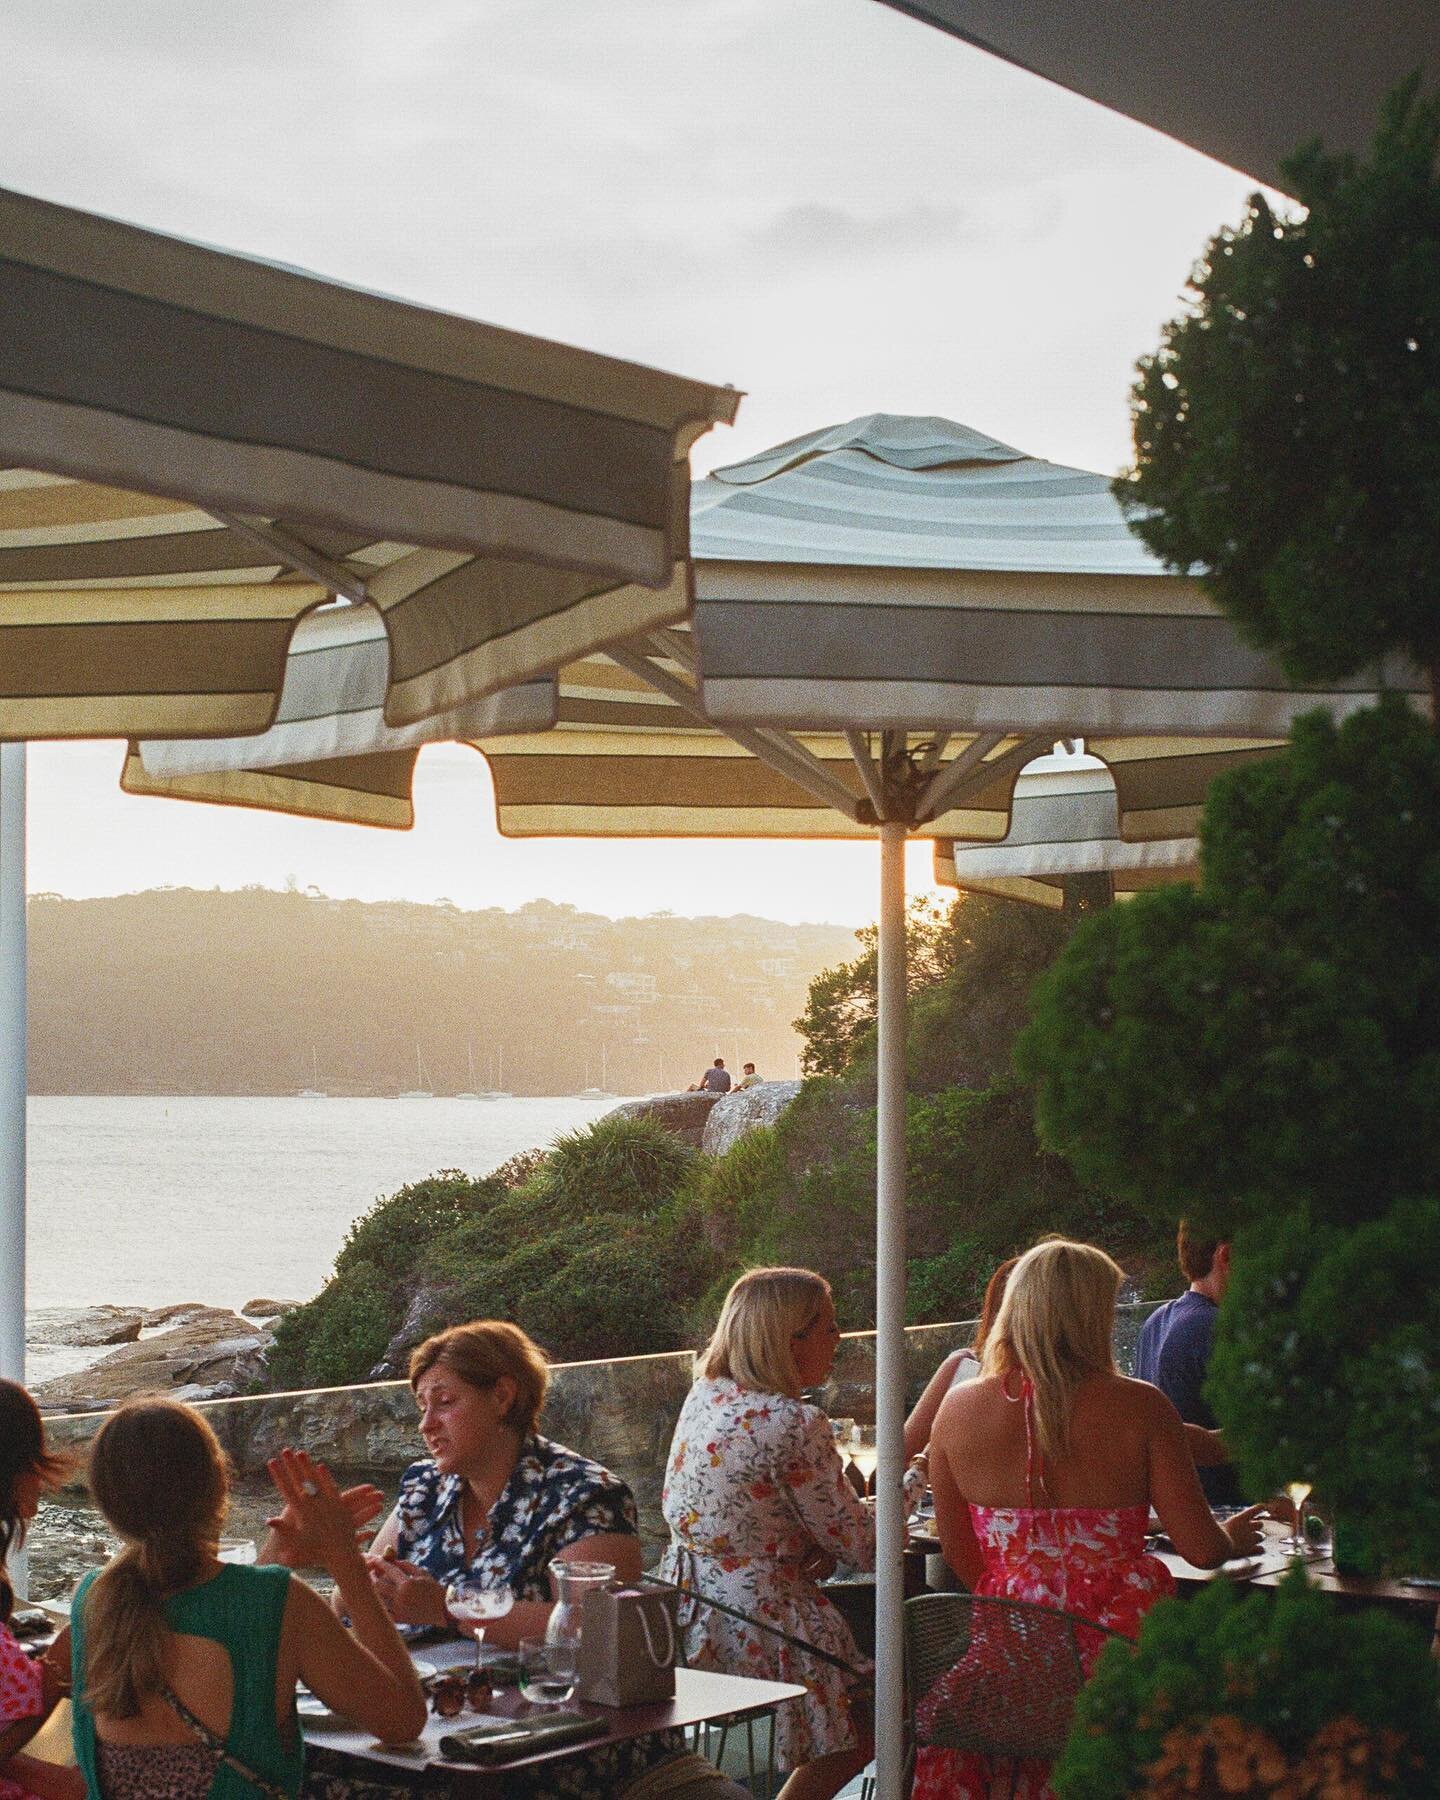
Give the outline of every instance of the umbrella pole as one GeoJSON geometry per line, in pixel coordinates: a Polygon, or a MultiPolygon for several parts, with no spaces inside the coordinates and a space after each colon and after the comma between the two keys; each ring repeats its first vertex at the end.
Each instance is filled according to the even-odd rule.
{"type": "Polygon", "coordinates": [[[25,898],[26,816],[26,746],[22,743],[0,744],[0,1375],[19,1381],[24,1379],[25,1341],[26,1228],[27,960],[25,898]]]}
{"type": "Polygon", "coordinates": [[[878,1448],[876,1598],[876,1740],[877,1800],[902,1800],[905,1723],[903,1631],[905,1509],[902,1488],[905,1460],[903,1446],[906,1386],[905,1353],[905,1160],[906,1014],[905,825],[888,821],[880,826],[881,872],[878,938],[877,1051],[876,1411],[878,1448]]]}

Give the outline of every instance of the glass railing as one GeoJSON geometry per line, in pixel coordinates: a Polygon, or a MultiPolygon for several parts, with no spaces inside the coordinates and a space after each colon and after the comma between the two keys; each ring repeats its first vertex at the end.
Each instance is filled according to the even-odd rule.
{"type": "MultiPolygon", "coordinates": [[[[227,1536],[259,1538],[275,1502],[265,1463],[288,1444],[327,1462],[342,1484],[372,1481],[393,1501],[401,1473],[424,1452],[417,1433],[414,1399],[406,1381],[258,1395],[200,1403],[229,1457],[234,1479],[227,1536]]],[[[659,1509],[663,1471],[676,1419],[692,1380],[693,1356],[687,1352],[555,1365],[541,1427],[547,1435],[610,1468],[633,1488],[648,1560],[659,1553],[666,1536],[659,1509]]],[[[102,1564],[115,1548],[78,1475],[74,1483],[45,1503],[30,1535],[28,1586],[33,1598],[66,1596],[86,1569],[102,1564]]],[[[844,1335],[830,1382],[818,1398],[832,1413],[867,1421],[874,1417],[874,1332],[844,1335]]],[[[945,1355],[974,1339],[975,1319],[907,1330],[907,1388],[913,1401],[945,1355]]],[[[47,1437],[55,1448],[71,1452],[80,1472],[85,1447],[104,1421],[104,1412],[47,1416],[47,1437]]],[[[1116,1355],[1121,1369],[1131,1372],[1140,1325],[1154,1307],[1134,1304],[1117,1310],[1116,1355]]]]}

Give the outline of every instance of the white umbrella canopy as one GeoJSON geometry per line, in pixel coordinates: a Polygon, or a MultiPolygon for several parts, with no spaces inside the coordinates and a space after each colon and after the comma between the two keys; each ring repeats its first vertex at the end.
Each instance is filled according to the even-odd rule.
{"type": "Polygon", "coordinates": [[[1082,7],[1065,0],[1034,0],[1021,7],[1000,0],[883,0],[894,7],[1092,100],[1145,123],[1273,187],[1284,188],[1279,163],[1303,143],[1320,136],[1330,150],[1361,152],[1371,143],[1383,97],[1417,68],[1440,77],[1440,12],[1430,0],[1364,0],[1341,7],[1332,0],[1271,0],[1262,8],[1239,0],[1090,0],[1082,7]]]}
{"type": "MultiPolygon", "coordinates": [[[[697,484],[692,515],[695,603],[689,625],[636,633],[556,669],[553,725],[472,739],[492,769],[500,830],[514,836],[877,837],[881,840],[877,1214],[877,1411],[880,1430],[877,1725],[882,1794],[898,1796],[902,1753],[901,1563],[904,1382],[904,844],[908,835],[1003,840],[1018,772],[1062,737],[1096,734],[1095,747],[1128,782],[1137,826],[1156,828],[1194,793],[1174,780],[1182,760],[1218,767],[1274,749],[1297,712],[1319,703],[1339,714],[1370,699],[1373,683],[1300,691],[1237,639],[1192,580],[1167,574],[1129,531],[1104,477],[1039,461],[950,420],[873,415],[781,446],[697,484]]],[[[225,769],[262,770],[303,806],[316,768],[288,769],[273,737],[228,744],[141,748],[147,791],[219,797],[225,769]]]]}
{"type": "Polygon", "coordinates": [[[1086,755],[1044,758],[1021,773],[1015,785],[1009,831],[1004,839],[992,844],[936,839],[933,871],[938,885],[1062,911],[1072,891],[1093,894],[1096,877],[1107,898],[1120,899],[1158,886],[1197,878],[1199,847],[1194,836],[1131,842],[1121,838],[1115,782],[1102,763],[1086,755]]]}
{"type": "Polygon", "coordinates": [[[684,617],[689,447],[712,423],[733,418],[738,394],[0,190],[0,738],[230,735],[260,732],[275,718],[289,640],[299,617],[336,593],[373,606],[389,643],[384,722],[401,727],[533,675],[624,631],[684,617]]]}

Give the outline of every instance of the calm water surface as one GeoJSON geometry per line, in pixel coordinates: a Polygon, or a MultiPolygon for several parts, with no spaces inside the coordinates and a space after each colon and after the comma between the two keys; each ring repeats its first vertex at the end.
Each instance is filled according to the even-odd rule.
{"type": "Polygon", "coordinates": [[[29,1104],[28,1306],[34,1308],[110,1302],[151,1306],[193,1300],[236,1308],[254,1297],[306,1300],[322,1285],[352,1222],[379,1198],[440,1168],[459,1168],[477,1176],[612,1109],[614,1099],[524,1098],[497,1101],[179,1097],[32,1097],[29,1104]]]}

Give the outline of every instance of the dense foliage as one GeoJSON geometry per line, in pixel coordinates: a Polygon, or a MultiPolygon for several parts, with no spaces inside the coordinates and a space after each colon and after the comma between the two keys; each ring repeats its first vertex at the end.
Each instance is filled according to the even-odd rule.
{"type": "Polygon", "coordinates": [[[1141,362],[1133,399],[1137,469],[1116,491],[1138,508],[1134,528],[1173,568],[1204,565],[1211,593],[1259,646],[1276,651],[1293,677],[1333,681],[1397,650],[1440,673],[1440,533],[1440,181],[1440,98],[1420,99],[1417,77],[1391,97],[1369,162],[1309,148],[1284,165],[1303,211],[1281,215],[1255,194],[1240,227],[1219,232],[1191,277],[1192,307],[1164,330],[1159,351],[1141,362]]]}
{"type": "Polygon", "coordinates": [[[1395,1192],[1440,1190],[1440,744],[1422,720],[1398,701],[1354,715],[1338,729],[1320,715],[1300,721],[1287,754],[1217,781],[1202,824],[1202,882],[1139,898],[1088,921],[1036,989],[1033,1024],[1018,1044],[1020,1065],[1039,1086],[1038,1116],[1046,1143],[1069,1157],[1082,1177],[1166,1221],[1183,1212],[1226,1231],[1281,1206],[1308,1202],[1319,1216],[1349,1221],[1382,1212],[1395,1192]]]}
{"type": "Polygon", "coordinates": [[[1078,1703],[1075,1729],[1053,1779],[1060,1800],[1120,1800],[1140,1794],[1159,1800],[1202,1794],[1316,1800],[1339,1795],[1348,1800],[1419,1800],[1440,1790],[1440,1715],[1424,1639],[1413,1625],[1375,1610],[1344,1615],[1296,1575],[1274,1593],[1241,1594],[1227,1582],[1212,1583],[1193,1599],[1164,1602],[1148,1617],[1138,1649],[1120,1643],[1109,1645],[1078,1703]]]}

